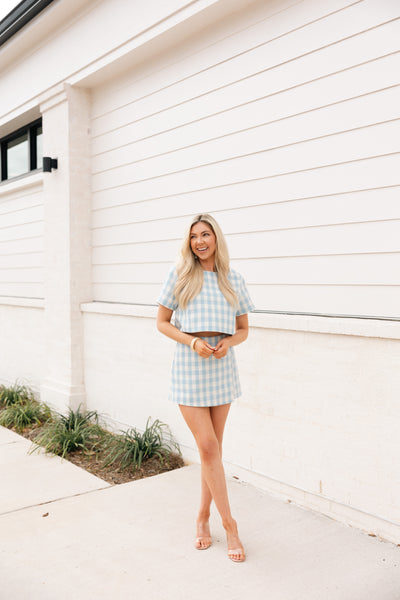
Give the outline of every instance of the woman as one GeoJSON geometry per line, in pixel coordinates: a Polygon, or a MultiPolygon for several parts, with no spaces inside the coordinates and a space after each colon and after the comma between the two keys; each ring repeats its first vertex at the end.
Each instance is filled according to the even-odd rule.
{"type": "Polygon", "coordinates": [[[208,549],[211,544],[209,522],[211,501],[214,500],[227,535],[228,555],[234,562],[244,562],[245,553],[238,534],[237,524],[231,514],[222,459],[222,442],[224,429],[231,402],[241,394],[233,347],[246,339],[248,335],[248,312],[254,308],[241,275],[229,268],[229,258],[227,246],[221,230],[214,218],[206,214],[200,214],[191,222],[183,241],[180,260],[176,268],[171,269],[158,299],[159,306],[157,320],[157,326],[159,331],[177,342],[172,371],[170,399],[179,404],[181,412],[195,439],[201,458],[201,497],[197,523],[197,535],[195,547],[200,550],[208,549]],[[170,320],[175,311],[174,325],[170,320]]]}

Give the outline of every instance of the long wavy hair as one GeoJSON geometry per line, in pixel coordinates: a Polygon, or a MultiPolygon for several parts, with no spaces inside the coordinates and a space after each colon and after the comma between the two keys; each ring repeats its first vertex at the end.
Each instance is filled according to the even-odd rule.
{"type": "Polygon", "coordinates": [[[199,214],[193,219],[185,232],[177,265],[177,279],[174,290],[174,293],[178,303],[181,308],[186,308],[190,300],[196,297],[201,290],[203,284],[204,272],[199,260],[193,252],[191,248],[190,238],[192,227],[196,224],[200,222],[207,224],[213,232],[216,238],[215,259],[215,264],[214,269],[217,274],[219,288],[226,299],[235,308],[238,303],[238,298],[237,294],[231,285],[228,277],[229,269],[229,254],[227,245],[223,234],[216,220],[210,214],[199,214]]]}

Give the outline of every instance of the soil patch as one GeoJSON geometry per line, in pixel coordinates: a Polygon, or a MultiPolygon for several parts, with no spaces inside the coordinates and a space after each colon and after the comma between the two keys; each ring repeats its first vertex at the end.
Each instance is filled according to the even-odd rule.
{"type": "MultiPolygon", "coordinates": [[[[103,456],[102,451],[88,452],[77,450],[66,455],[64,460],[68,460],[78,466],[109,483],[114,485],[136,480],[166,472],[184,466],[184,462],[180,455],[174,454],[161,460],[155,456],[143,461],[140,469],[135,469],[132,467],[121,469],[117,461],[105,468],[102,465],[103,456]]],[[[16,432],[20,435],[32,441],[41,430],[41,426],[32,426],[26,428],[21,432],[16,432]]],[[[44,450],[39,451],[44,453],[44,450]]]]}

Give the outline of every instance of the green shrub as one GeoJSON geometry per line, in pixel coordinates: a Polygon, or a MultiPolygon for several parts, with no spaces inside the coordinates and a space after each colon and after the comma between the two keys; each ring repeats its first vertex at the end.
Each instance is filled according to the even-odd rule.
{"type": "Polygon", "coordinates": [[[14,385],[8,386],[0,385],[0,407],[9,406],[16,404],[23,404],[30,401],[34,400],[34,395],[31,389],[24,385],[20,384],[16,382],[14,385]]]}
{"type": "Polygon", "coordinates": [[[0,415],[0,425],[10,428],[15,427],[16,431],[20,432],[26,427],[33,424],[40,425],[51,418],[51,413],[49,408],[46,404],[41,404],[34,400],[27,400],[24,404],[16,403],[6,406],[0,415]]]}
{"type": "Polygon", "coordinates": [[[63,415],[57,412],[54,417],[33,440],[35,447],[30,451],[32,452],[43,447],[47,453],[52,453],[60,455],[64,458],[67,453],[80,449],[87,452],[92,451],[98,447],[103,441],[106,433],[99,424],[99,419],[97,411],[81,412],[80,407],[75,411],[69,409],[67,415],[63,415]]]}
{"type": "Polygon", "coordinates": [[[172,452],[181,453],[178,444],[174,439],[167,425],[157,419],[150,425],[150,416],[147,421],[145,430],[142,434],[133,427],[119,435],[113,435],[109,437],[107,442],[108,450],[105,457],[103,466],[106,467],[118,460],[121,470],[131,466],[135,470],[140,468],[143,460],[156,456],[163,462],[164,458],[168,459],[172,452]]]}

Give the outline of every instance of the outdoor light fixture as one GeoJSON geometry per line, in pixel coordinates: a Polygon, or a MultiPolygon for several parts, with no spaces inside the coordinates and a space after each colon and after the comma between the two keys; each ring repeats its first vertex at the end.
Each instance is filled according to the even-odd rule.
{"type": "Polygon", "coordinates": [[[58,161],[55,157],[55,159],[45,156],[47,157],[43,157],[43,172],[51,172],[53,168],[54,169],[58,169],[58,161]]]}

